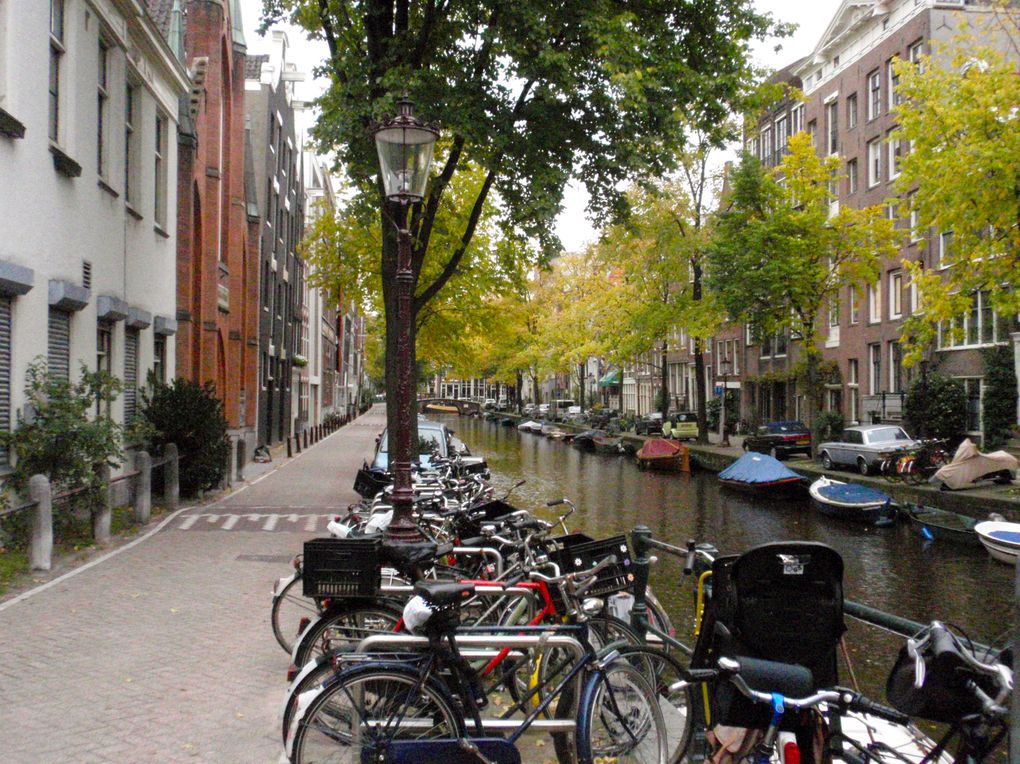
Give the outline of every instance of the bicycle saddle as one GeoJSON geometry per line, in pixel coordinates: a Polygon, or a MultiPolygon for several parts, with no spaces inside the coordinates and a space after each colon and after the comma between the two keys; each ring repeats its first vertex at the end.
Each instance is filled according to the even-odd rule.
{"type": "Polygon", "coordinates": [[[812,695],[816,690],[814,677],[811,671],[804,666],[752,658],[745,656],[733,656],[740,666],[739,674],[751,688],[760,692],[779,693],[788,697],[801,698],[812,695]]]}
{"type": "Polygon", "coordinates": [[[476,587],[472,584],[456,582],[420,582],[415,584],[414,591],[434,607],[444,607],[458,604],[465,599],[473,595],[476,587]]]}

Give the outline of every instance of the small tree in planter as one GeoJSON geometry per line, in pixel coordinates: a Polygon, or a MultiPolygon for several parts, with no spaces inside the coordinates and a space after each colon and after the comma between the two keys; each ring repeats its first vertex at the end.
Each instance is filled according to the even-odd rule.
{"type": "Polygon", "coordinates": [[[143,393],[143,405],[141,415],[153,429],[147,439],[147,446],[153,455],[161,455],[167,443],[176,443],[181,458],[179,473],[180,493],[189,497],[219,484],[224,475],[230,448],[222,402],[216,395],[214,384],[208,381],[203,387],[181,377],[168,384],[156,382],[151,392],[143,393]]]}
{"type": "Polygon", "coordinates": [[[1011,344],[987,348],[983,352],[985,364],[985,374],[983,396],[983,412],[984,446],[985,450],[1001,447],[1007,443],[1013,434],[1013,428],[1016,424],[1017,382],[1014,367],[1014,352],[1011,344]]]}
{"type": "Polygon", "coordinates": [[[911,385],[904,404],[904,423],[911,437],[930,437],[946,439],[950,449],[954,449],[965,437],[967,413],[967,399],[964,387],[955,380],[934,372],[927,372],[911,385]]]}

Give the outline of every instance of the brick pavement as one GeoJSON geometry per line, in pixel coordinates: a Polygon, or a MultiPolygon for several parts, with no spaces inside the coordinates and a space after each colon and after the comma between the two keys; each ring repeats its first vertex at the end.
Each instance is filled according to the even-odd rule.
{"type": "Polygon", "coordinates": [[[301,549],[309,517],[324,516],[354,500],[353,478],[384,422],[383,408],[379,407],[238,491],[207,506],[186,511],[159,532],[107,560],[0,611],[0,754],[3,764],[197,762],[213,764],[269,764],[278,760],[281,749],[277,717],[289,659],[274,641],[269,623],[271,582],[289,571],[282,561],[301,549]],[[179,528],[191,513],[202,515],[188,530],[179,528]],[[265,523],[273,513],[282,516],[267,533],[265,523]],[[193,532],[201,523],[220,532],[193,532]],[[302,515],[301,521],[289,521],[290,514],[302,515]],[[223,526],[233,517],[237,518],[225,532],[223,526]]]}

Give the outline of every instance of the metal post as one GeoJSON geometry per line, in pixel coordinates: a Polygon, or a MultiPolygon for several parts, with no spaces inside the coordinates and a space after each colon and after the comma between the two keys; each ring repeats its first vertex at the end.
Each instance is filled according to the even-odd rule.
{"type": "Polygon", "coordinates": [[[111,471],[109,465],[104,464],[99,467],[100,478],[105,487],[103,492],[101,504],[93,514],[93,537],[96,543],[102,545],[108,543],[110,539],[112,517],[113,495],[113,486],[111,482],[111,471]]]}
{"type": "Polygon", "coordinates": [[[301,441],[301,437],[300,433],[294,435],[295,444],[297,453],[301,454],[302,448],[301,441]]]}
{"type": "MultiPolygon", "coordinates": [[[[1015,681],[1011,710],[1011,717],[1010,752],[1009,761],[1014,762],[1020,761],[1020,688],[1015,681]]],[[[1020,645],[1020,565],[1018,565],[1015,572],[1014,581],[1014,593],[1015,601],[1014,605],[1013,646],[1020,645]]]]}
{"type": "Polygon", "coordinates": [[[135,488],[134,515],[135,521],[140,524],[147,524],[151,516],[151,457],[146,451],[139,451],[135,456],[134,464],[137,472],[135,488]]]}
{"type": "Polygon", "coordinates": [[[50,483],[45,475],[37,474],[30,478],[28,486],[29,499],[35,503],[35,507],[32,513],[31,530],[31,538],[29,552],[29,563],[32,570],[50,571],[51,567],[51,560],[53,543],[52,504],[50,483]]]}
{"type": "Polygon", "coordinates": [[[164,460],[163,475],[164,489],[163,502],[167,510],[175,510],[179,503],[179,456],[176,444],[170,443],[164,447],[164,460]]]}
{"type": "Polygon", "coordinates": [[[720,447],[729,447],[730,445],[726,424],[726,401],[728,378],[727,374],[723,372],[723,383],[721,401],[721,416],[720,447]]]}
{"type": "Polygon", "coordinates": [[[287,453],[287,457],[290,458],[293,456],[293,449],[292,444],[293,438],[289,435],[286,440],[287,453]]]}
{"type": "Polygon", "coordinates": [[[635,594],[630,617],[631,624],[644,642],[648,626],[647,613],[646,589],[648,582],[650,561],[648,540],[653,536],[650,528],[644,525],[638,525],[631,531],[631,539],[634,555],[632,572],[634,577],[633,590],[635,594]]]}
{"type": "Polygon", "coordinates": [[[309,446],[308,429],[302,431],[303,447],[306,450],[309,446]]]}
{"type": "Polygon", "coordinates": [[[394,514],[386,535],[393,540],[415,541],[421,539],[421,535],[411,516],[413,504],[413,492],[411,475],[413,412],[414,402],[412,384],[414,360],[411,356],[412,302],[413,277],[411,251],[411,235],[407,227],[410,206],[403,203],[398,231],[398,255],[396,275],[397,290],[396,407],[396,437],[391,443],[391,467],[394,477],[394,488],[391,498],[394,514]]]}

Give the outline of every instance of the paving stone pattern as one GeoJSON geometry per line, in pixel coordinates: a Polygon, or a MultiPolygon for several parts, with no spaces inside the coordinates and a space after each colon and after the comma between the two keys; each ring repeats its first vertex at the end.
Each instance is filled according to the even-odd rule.
{"type": "Polygon", "coordinates": [[[211,505],[183,513],[160,532],[118,555],[0,612],[0,759],[6,764],[114,764],[160,762],[207,762],[211,764],[271,764],[281,753],[278,717],[288,659],[272,637],[269,619],[272,582],[289,572],[285,561],[300,550],[303,539],[325,533],[325,519],[354,500],[353,477],[384,423],[380,407],[259,478],[255,483],[211,505]]]}

